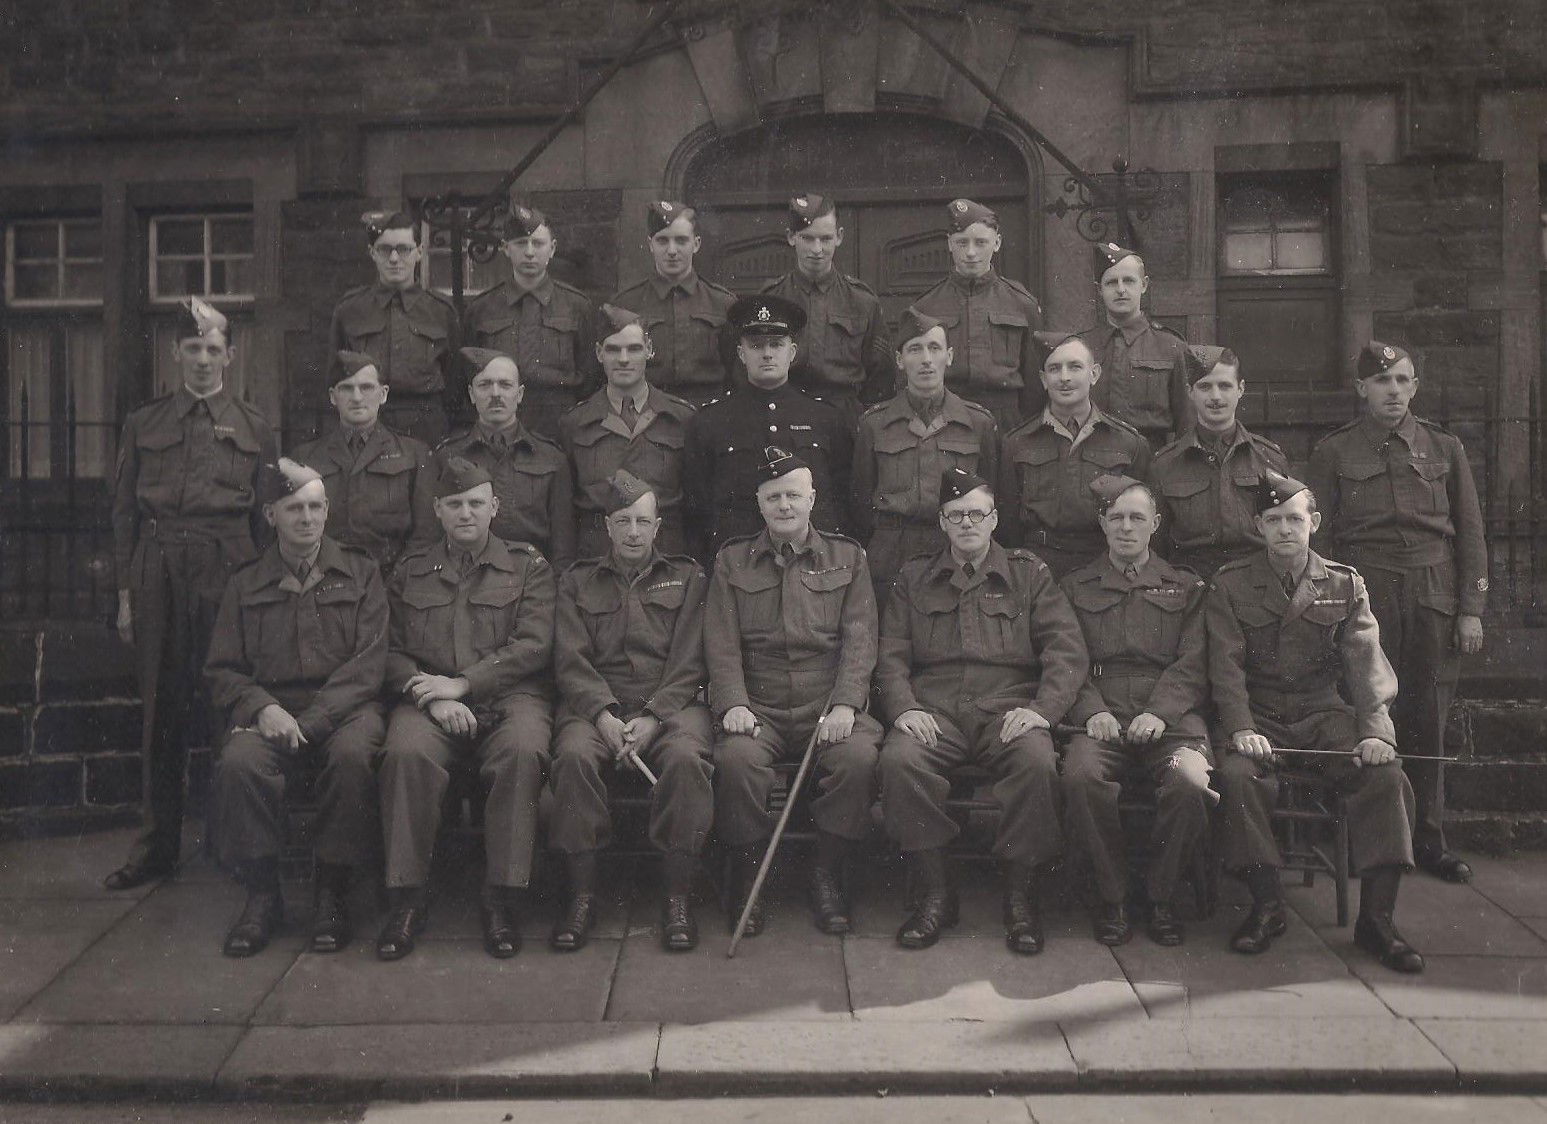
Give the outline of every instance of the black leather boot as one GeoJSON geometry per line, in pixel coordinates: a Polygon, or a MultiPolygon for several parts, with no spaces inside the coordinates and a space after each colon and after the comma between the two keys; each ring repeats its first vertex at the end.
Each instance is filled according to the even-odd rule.
{"type": "Polygon", "coordinates": [[[679,852],[668,852],[663,857],[663,876],[665,891],[661,917],[661,941],[663,949],[674,952],[691,951],[698,944],[698,929],[692,908],[692,885],[697,866],[697,855],[679,852]]]}
{"type": "Polygon", "coordinates": [[[1384,966],[1394,971],[1405,973],[1418,973],[1424,971],[1425,963],[1420,953],[1405,941],[1395,927],[1393,916],[1402,872],[1400,867],[1386,866],[1373,869],[1361,879],[1360,909],[1354,932],[1355,944],[1372,955],[1384,966]]]}
{"type": "Polygon", "coordinates": [[[915,907],[898,931],[896,939],[899,946],[909,949],[925,949],[935,944],[946,929],[955,926],[959,919],[959,902],[950,885],[944,850],[937,848],[906,853],[913,884],[915,907]]]}
{"type": "Polygon", "coordinates": [[[844,888],[844,870],[848,855],[852,848],[850,841],[826,832],[818,831],[816,854],[809,880],[809,897],[816,926],[822,932],[831,935],[848,934],[852,928],[847,899],[844,888]]]}
{"type": "Polygon", "coordinates": [[[597,856],[595,851],[568,854],[569,893],[564,906],[550,936],[550,946],[557,951],[577,951],[585,946],[595,921],[597,856]]]}
{"type": "Polygon", "coordinates": [[[1249,955],[1261,954],[1269,949],[1273,940],[1287,931],[1287,920],[1277,868],[1265,865],[1257,865],[1244,869],[1242,875],[1253,897],[1252,911],[1232,936],[1230,946],[1235,951],[1249,955]]]}
{"type": "Polygon", "coordinates": [[[1043,951],[1044,939],[1038,896],[1038,877],[1034,868],[1025,863],[1007,863],[1004,867],[1004,880],[1003,916],[1007,948],[1021,955],[1034,955],[1043,951]]]}
{"type": "Polygon", "coordinates": [[[402,959],[413,952],[417,937],[427,925],[428,909],[423,887],[402,887],[388,890],[388,915],[378,935],[376,949],[378,958],[384,961],[392,961],[402,959]]]}
{"type": "Polygon", "coordinates": [[[266,948],[283,918],[283,907],[276,860],[261,860],[245,864],[239,878],[248,891],[242,912],[227,934],[223,944],[223,954],[229,957],[242,958],[256,955],[266,948]]]}
{"type": "Polygon", "coordinates": [[[313,952],[322,953],[337,952],[346,946],[352,938],[352,928],[347,899],[352,873],[351,868],[343,865],[319,863],[316,875],[315,906],[309,946],[313,952]]]}

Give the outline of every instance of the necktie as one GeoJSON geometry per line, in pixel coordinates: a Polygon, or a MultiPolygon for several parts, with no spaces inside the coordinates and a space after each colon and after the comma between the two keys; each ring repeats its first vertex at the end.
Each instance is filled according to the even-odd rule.
{"type": "Polygon", "coordinates": [[[1281,575],[1281,581],[1285,594],[1292,599],[1297,585],[1297,583],[1293,575],[1287,574],[1281,575]]]}
{"type": "Polygon", "coordinates": [[[295,568],[296,577],[299,583],[304,587],[312,569],[312,563],[306,559],[301,559],[297,564],[295,568]]]}
{"type": "Polygon", "coordinates": [[[470,551],[465,551],[460,553],[458,573],[460,578],[464,578],[471,573],[474,567],[474,558],[470,551]]]}
{"type": "Polygon", "coordinates": [[[632,397],[628,397],[622,402],[621,415],[624,424],[632,434],[638,423],[639,411],[632,397]]]}
{"type": "Polygon", "coordinates": [[[365,438],[363,434],[358,432],[353,432],[348,435],[347,441],[353,457],[357,460],[363,451],[365,443],[365,438]]]}
{"type": "Polygon", "coordinates": [[[781,548],[781,555],[787,568],[795,563],[796,554],[793,545],[789,543],[784,543],[781,548]]]}
{"type": "Polygon", "coordinates": [[[970,562],[965,562],[962,567],[964,573],[969,579],[975,576],[976,568],[974,564],[970,562]]]}
{"type": "Polygon", "coordinates": [[[1131,582],[1137,582],[1139,575],[1138,567],[1134,564],[1130,564],[1125,567],[1124,573],[1125,578],[1131,582]]]}

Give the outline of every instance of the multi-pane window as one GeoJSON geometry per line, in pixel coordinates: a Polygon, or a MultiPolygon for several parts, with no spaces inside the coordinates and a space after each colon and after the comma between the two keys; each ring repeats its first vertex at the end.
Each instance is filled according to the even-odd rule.
{"type": "Polygon", "coordinates": [[[234,354],[225,376],[225,385],[235,395],[246,391],[246,365],[250,320],[249,309],[255,292],[253,218],[249,212],[167,215],[150,218],[148,229],[148,323],[154,371],[153,394],[173,392],[182,381],[175,357],[177,320],[171,309],[193,294],[218,305],[230,320],[229,344],[234,354]]]}
{"type": "Polygon", "coordinates": [[[253,226],[251,214],[162,215],[151,219],[149,231],[150,293],[152,301],[176,301],[193,294],[214,300],[249,301],[253,296],[253,226]]]}
{"type": "Polygon", "coordinates": [[[5,476],[13,480],[85,479],[106,477],[110,469],[112,409],[103,370],[103,253],[101,220],[92,216],[16,220],[5,227],[5,476]]]}
{"type": "Polygon", "coordinates": [[[9,224],[6,229],[6,301],[10,307],[48,307],[100,305],[102,300],[102,226],[98,218],[21,221],[9,224]]]}
{"type": "Polygon", "coordinates": [[[1225,275],[1284,276],[1324,274],[1330,270],[1330,206],[1326,193],[1315,183],[1287,181],[1273,184],[1246,183],[1235,185],[1223,198],[1223,222],[1221,234],[1221,270],[1225,275]]]}

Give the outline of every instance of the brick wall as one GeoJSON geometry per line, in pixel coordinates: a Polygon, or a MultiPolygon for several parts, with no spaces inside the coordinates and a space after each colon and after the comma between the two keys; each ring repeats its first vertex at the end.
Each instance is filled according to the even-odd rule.
{"type": "MultiPolygon", "coordinates": [[[[135,128],[174,126],[213,118],[235,123],[359,116],[430,115],[563,105],[574,99],[582,60],[609,56],[650,16],[651,6],[634,0],[554,0],[543,5],[474,0],[447,7],[416,0],[211,0],[197,5],[168,0],[21,0],[0,10],[0,100],[11,123],[76,132],[105,125],[135,128]]],[[[1146,84],[1162,89],[1207,91],[1243,87],[1393,84],[1409,77],[1529,81],[1547,74],[1547,25],[1538,0],[1299,0],[1157,0],[1141,7],[1117,0],[1005,0],[1031,26],[1105,34],[1147,33],[1146,84]]],[[[750,18],[771,11],[809,12],[808,4],[698,0],[685,8],[688,19],[750,18]]],[[[942,2],[954,15],[964,6],[942,2]]]]}
{"type": "MultiPolygon", "coordinates": [[[[106,824],[136,821],[141,786],[139,744],[141,716],[129,650],[104,627],[83,623],[0,632],[0,827],[0,837],[82,824],[106,824]]],[[[190,785],[195,807],[207,783],[210,762],[207,749],[193,754],[190,785]]]]}

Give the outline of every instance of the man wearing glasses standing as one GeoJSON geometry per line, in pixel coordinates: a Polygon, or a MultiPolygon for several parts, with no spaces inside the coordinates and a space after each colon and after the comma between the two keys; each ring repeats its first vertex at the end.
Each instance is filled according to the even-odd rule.
{"type": "Polygon", "coordinates": [[[417,224],[404,211],[363,214],[371,258],[377,273],[376,283],[348,291],[334,310],[330,330],[330,384],[343,376],[337,355],[342,350],[366,353],[374,359],[382,383],[391,386],[391,397],[381,408],[380,421],[393,431],[415,437],[433,447],[447,433],[447,405],[452,358],[458,346],[457,314],[449,299],[418,285],[417,271],[421,255],[417,224]]]}
{"type": "Polygon", "coordinates": [[[892,725],[879,758],[885,829],[907,855],[915,888],[915,906],[896,936],[900,946],[915,950],[932,946],[959,915],[957,900],[946,873],[945,849],[960,829],[945,807],[952,769],[975,761],[995,775],[993,796],[1003,809],[993,850],[1003,867],[1003,915],[1008,947],[1027,956],[1044,948],[1037,888],[1038,871],[1063,849],[1057,810],[1058,775],[1051,729],[1073,705],[1088,672],[1088,656],[1078,620],[1047,566],[1026,550],[1007,550],[991,539],[998,522],[994,495],[985,479],[957,467],[944,472],[939,488],[941,526],[950,542],[945,550],[907,562],[894,582],[882,621],[876,679],[882,714],[892,725]]]}

